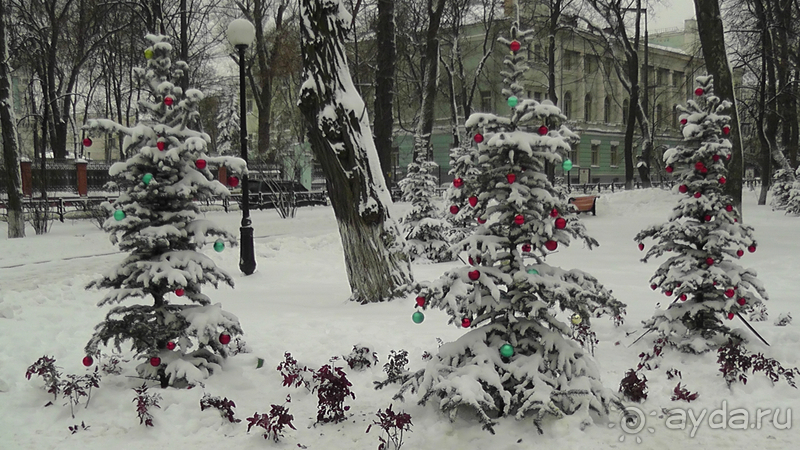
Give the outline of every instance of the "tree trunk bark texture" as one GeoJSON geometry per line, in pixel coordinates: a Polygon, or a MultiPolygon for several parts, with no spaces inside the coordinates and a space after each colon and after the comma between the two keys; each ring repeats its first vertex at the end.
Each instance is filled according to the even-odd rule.
{"type": "Polygon", "coordinates": [[[426,34],[425,49],[423,59],[422,77],[423,77],[420,112],[415,134],[415,144],[412,162],[424,151],[426,160],[432,159],[432,149],[430,143],[434,120],[434,109],[437,90],[437,80],[439,61],[439,42],[437,37],[444,8],[445,0],[428,0],[429,26],[426,34]],[[434,7],[433,1],[437,2],[434,7]]]}
{"type": "Polygon", "coordinates": [[[382,172],[389,188],[395,183],[392,164],[394,83],[396,51],[394,10],[394,0],[378,0],[378,18],[376,38],[378,47],[380,50],[377,54],[375,82],[374,121],[375,143],[378,153],[382,172]]]}
{"type": "Polygon", "coordinates": [[[389,215],[388,209],[391,199],[385,185],[371,133],[364,103],[354,87],[348,68],[344,46],[351,22],[350,17],[339,0],[301,0],[301,21],[303,76],[299,106],[309,125],[309,139],[312,149],[326,176],[329,195],[338,223],[343,246],[347,273],[352,293],[351,299],[363,303],[388,300],[405,294],[413,280],[408,259],[403,252],[403,241],[396,224],[389,215]]]}
{"type": "Polygon", "coordinates": [[[14,103],[8,62],[9,58],[5,24],[6,12],[6,0],[0,0],[0,52],[2,52],[2,60],[0,60],[0,125],[2,129],[3,151],[4,164],[6,168],[6,189],[8,197],[8,238],[19,238],[25,236],[25,226],[22,208],[22,187],[19,160],[16,120],[13,107],[14,103]]]}

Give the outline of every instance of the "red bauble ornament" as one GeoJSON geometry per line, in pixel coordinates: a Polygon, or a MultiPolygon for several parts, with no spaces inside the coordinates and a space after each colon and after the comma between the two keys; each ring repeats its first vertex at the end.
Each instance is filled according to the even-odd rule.
{"type": "Polygon", "coordinates": [[[524,216],[522,215],[516,215],[514,219],[514,223],[517,225],[521,225],[524,224],[525,220],[524,216]]]}
{"type": "Polygon", "coordinates": [[[680,297],[681,302],[682,301],[686,301],[687,300],[687,296],[686,294],[682,294],[680,297]]]}
{"type": "Polygon", "coordinates": [[[736,254],[738,257],[742,257],[744,253],[744,251],[740,249],[738,250],[737,250],[736,254]]]}
{"type": "Polygon", "coordinates": [[[174,99],[170,96],[168,96],[164,98],[164,104],[167,106],[172,106],[174,99]]]}
{"type": "Polygon", "coordinates": [[[182,297],[185,293],[184,289],[180,288],[179,288],[175,290],[175,294],[180,297],[182,297]]]}
{"type": "Polygon", "coordinates": [[[197,159],[195,162],[196,167],[201,170],[206,168],[207,164],[207,161],[204,159],[197,159]]]}
{"type": "Polygon", "coordinates": [[[708,169],[705,167],[703,167],[699,172],[702,174],[706,174],[708,173],[708,169]]]}
{"type": "Polygon", "coordinates": [[[712,216],[710,215],[705,215],[704,219],[706,222],[710,222],[712,220],[712,216]]]}
{"type": "Polygon", "coordinates": [[[469,197],[468,201],[470,205],[470,206],[474,207],[476,206],[478,202],[478,198],[476,196],[473,196],[469,197]]]}
{"type": "Polygon", "coordinates": [[[702,195],[702,193],[698,191],[699,192],[695,192],[694,197],[696,198],[700,198],[702,195]]]}
{"type": "Polygon", "coordinates": [[[416,305],[420,307],[423,307],[425,304],[425,297],[421,296],[417,296],[419,297],[416,297],[416,305]]]}
{"type": "Polygon", "coordinates": [[[726,211],[731,212],[733,209],[732,205],[726,205],[725,207],[726,211]]]}
{"type": "Polygon", "coordinates": [[[730,127],[726,125],[722,129],[722,133],[725,135],[729,135],[730,131],[730,127]]]}
{"type": "Polygon", "coordinates": [[[698,87],[694,92],[696,96],[700,96],[704,94],[704,90],[702,88],[698,87]]]}
{"type": "Polygon", "coordinates": [[[665,169],[666,172],[669,173],[673,173],[674,169],[673,167],[668,165],[665,169]]]}
{"type": "Polygon", "coordinates": [[[727,289],[726,291],[725,289],[724,295],[729,298],[732,298],[735,294],[735,293],[734,289],[727,289]]]}
{"type": "Polygon", "coordinates": [[[686,193],[688,191],[688,187],[689,186],[681,184],[678,189],[680,193],[686,193]]]}
{"type": "Polygon", "coordinates": [[[650,286],[652,290],[656,290],[658,286],[655,284],[651,284],[651,286],[650,286]]]}
{"type": "Polygon", "coordinates": [[[714,259],[710,257],[706,259],[706,262],[709,267],[710,266],[714,264],[714,259]]]}
{"type": "Polygon", "coordinates": [[[239,178],[234,176],[230,176],[227,181],[229,186],[235,188],[239,185],[239,178]]]}
{"type": "Polygon", "coordinates": [[[668,290],[664,292],[667,297],[668,295],[668,297],[672,295],[674,293],[670,290],[668,290]]]}
{"type": "Polygon", "coordinates": [[[459,188],[461,188],[463,185],[463,179],[461,178],[455,178],[453,181],[453,183],[454,187],[459,188]]]}
{"type": "Polygon", "coordinates": [[[462,327],[465,328],[469,328],[471,325],[471,320],[468,318],[463,318],[461,324],[462,327]]]}
{"type": "Polygon", "coordinates": [[[567,221],[563,218],[557,218],[555,221],[555,225],[556,229],[563,229],[566,227],[567,221]]]}
{"type": "Polygon", "coordinates": [[[697,163],[696,161],[695,168],[696,170],[700,171],[706,167],[702,161],[698,161],[697,163]]]}
{"type": "Polygon", "coordinates": [[[712,156],[712,158],[714,162],[718,162],[720,160],[720,156],[717,154],[716,154],[712,156]]]}
{"type": "Polygon", "coordinates": [[[471,265],[475,265],[475,262],[471,256],[469,257],[468,258],[468,263],[471,265]]]}
{"type": "Polygon", "coordinates": [[[149,361],[152,367],[157,367],[161,365],[161,358],[159,357],[151,357],[149,361]]]}
{"type": "Polygon", "coordinates": [[[746,303],[746,299],[744,298],[739,298],[737,301],[738,304],[742,306],[744,306],[746,303]]]}
{"type": "Polygon", "coordinates": [[[542,136],[547,134],[549,130],[548,129],[545,125],[543,125],[539,127],[538,131],[539,135],[543,135],[542,136]]]}
{"type": "Polygon", "coordinates": [[[718,181],[719,181],[720,184],[725,184],[727,180],[726,179],[724,176],[722,177],[720,177],[718,181]]]}
{"type": "Polygon", "coordinates": [[[477,270],[472,271],[468,272],[468,276],[470,280],[475,281],[479,279],[480,277],[480,272],[477,270]]]}
{"type": "Polygon", "coordinates": [[[486,220],[480,217],[479,217],[476,219],[479,224],[485,224],[486,222],[486,220]]]}
{"type": "Polygon", "coordinates": [[[729,153],[729,154],[726,155],[726,160],[729,160],[727,161],[731,160],[732,156],[733,155],[729,153]]]}
{"type": "Polygon", "coordinates": [[[169,350],[173,350],[177,347],[176,346],[175,342],[169,341],[168,343],[167,341],[166,348],[169,350]]]}
{"type": "Polygon", "coordinates": [[[90,147],[91,146],[93,142],[91,138],[87,137],[83,139],[83,146],[88,147],[90,147]]]}
{"type": "Polygon", "coordinates": [[[520,50],[521,46],[521,45],[518,41],[514,40],[515,41],[510,42],[509,47],[512,52],[516,52],[520,50]]]}
{"type": "Polygon", "coordinates": [[[685,118],[683,118],[680,120],[680,124],[683,125],[687,124],[688,122],[689,121],[685,118]]]}
{"type": "Polygon", "coordinates": [[[728,320],[732,320],[734,317],[734,313],[730,312],[727,316],[728,320]]]}
{"type": "Polygon", "coordinates": [[[221,333],[218,339],[219,341],[222,345],[226,345],[230,343],[231,339],[231,337],[229,334],[223,333],[221,333]]]}
{"type": "Polygon", "coordinates": [[[556,218],[554,217],[558,217],[559,213],[557,209],[553,208],[551,211],[550,216],[556,218]]]}
{"type": "Polygon", "coordinates": [[[682,283],[678,282],[676,286],[679,288],[682,286],[682,283]]]}
{"type": "Polygon", "coordinates": [[[92,356],[88,356],[88,355],[84,357],[82,361],[83,365],[87,367],[91,366],[93,364],[93,360],[92,356]]]}
{"type": "Polygon", "coordinates": [[[748,247],[748,251],[751,253],[754,253],[756,250],[756,246],[754,245],[752,245],[748,247]]]}
{"type": "Polygon", "coordinates": [[[460,210],[460,208],[456,205],[451,205],[449,209],[450,213],[453,214],[457,214],[460,210]]]}
{"type": "Polygon", "coordinates": [[[508,174],[507,174],[506,178],[509,184],[513,184],[514,183],[516,179],[516,175],[514,173],[510,173],[508,174]]]}
{"type": "Polygon", "coordinates": [[[549,240],[545,242],[545,248],[550,251],[554,251],[557,248],[558,244],[557,242],[552,240],[549,240]]]}
{"type": "Polygon", "coordinates": [[[484,137],[482,134],[478,133],[476,133],[473,138],[475,142],[479,144],[483,142],[484,141],[484,137]]]}
{"type": "Polygon", "coordinates": [[[166,145],[164,141],[159,140],[156,145],[158,150],[162,151],[164,150],[166,145]]]}
{"type": "Polygon", "coordinates": [[[530,252],[532,249],[531,245],[526,243],[521,246],[521,250],[524,252],[530,252]]]}
{"type": "Polygon", "coordinates": [[[644,250],[645,246],[643,243],[639,243],[638,246],[639,250],[642,251],[644,250]]]}

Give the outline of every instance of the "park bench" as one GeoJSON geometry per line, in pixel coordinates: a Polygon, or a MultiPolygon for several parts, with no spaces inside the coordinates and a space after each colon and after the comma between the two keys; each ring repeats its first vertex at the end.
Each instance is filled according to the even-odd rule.
{"type": "Polygon", "coordinates": [[[579,197],[573,197],[569,199],[569,203],[575,207],[578,213],[585,212],[590,212],[594,215],[596,215],[596,204],[597,196],[583,196],[579,197]]]}

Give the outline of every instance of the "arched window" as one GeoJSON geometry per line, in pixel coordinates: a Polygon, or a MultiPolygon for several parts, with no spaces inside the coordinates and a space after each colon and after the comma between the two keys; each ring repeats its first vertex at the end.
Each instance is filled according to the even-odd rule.
{"type": "Polygon", "coordinates": [[[605,123],[610,123],[611,121],[611,100],[609,96],[606,96],[604,100],[604,105],[603,109],[604,113],[603,117],[605,123]]]}
{"type": "Polygon", "coordinates": [[[584,121],[589,123],[592,119],[592,99],[591,94],[586,94],[585,96],[584,109],[584,121]]]}
{"type": "Polygon", "coordinates": [[[564,93],[563,100],[563,104],[562,111],[565,116],[569,119],[572,115],[572,99],[571,92],[568,91],[564,93]]]}
{"type": "Polygon", "coordinates": [[[623,100],[622,109],[622,121],[623,125],[627,125],[629,112],[629,102],[628,98],[623,100]]]}

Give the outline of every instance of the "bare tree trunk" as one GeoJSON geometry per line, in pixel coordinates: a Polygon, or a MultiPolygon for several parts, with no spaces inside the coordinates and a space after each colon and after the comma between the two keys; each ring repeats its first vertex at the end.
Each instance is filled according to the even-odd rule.
{"type": "Polygon", "coordinates": [[[376,36],[377,45],[380,50],[377,54],[375,84],[374,119],[375,143],[378,153],[382,172],[389,188],[395,183],[392,164],[393,132],[393,121],[394,84],[396,52],[394,6],[394,0],[378,0],[378,18],[376,36]]]}
{"type": "Polygon", "coordinates": [[[340,0],[301,0],[301,44],[304,82],[300,95],[299,106],[309,125],[309,139],[312,149],[326,176],[329,194],[339,227],[353,300],[363,303],[383,301],[404,295],[413,280],[408,259],[403,252],[403,239],[388,210],[391,199],[380,170],[380,165],[372,137],[365,105],[354,87],[348,68],[344,47],[351,22],[340,0]]]}
{"type": "Polygon", "coordinates": [[[25,237],[25,225],[23,217],[22,198],[22,187],[19,162],[19,148],[17,136],[16,119],[13,107],[14,103],[11,85],[10,72],[8,64],[9,57],[5,23],[6,15],[6,0],[0,0],[0,51],[2,55],[0,62],[0,127],[2,131],[4,166],[5,164],[7,174],[6,179],[6,190],[8,197],[8,238],[18,238],[25,237]]]}
{"type": "Polygon", "coordinates": [[[426,34],[425,51],[423,56],[422,73],[423,78],[421,103],[419,117],[415,133],[415,140],[413,159],[415,162],[417,157],[424,151],[426,160],[432,158],[431,136],[433,128],[435,99],[436,99],[438,69],[439,63],[439,42],[437,37],[446,0],[428,0],[429,27],[426,34]],[[437,2],[434,7],[433,1],[437,2]]]}
{"type": "Polygon", "coordinates": [[[742,211],[743,146],[740,134],[740,127],[732,76],[732,72],[728,62],[725,44],[723,28],[718,0],[694,0],[699,35],[705,64],[710,74],[714,76],[714,84],[715,92],[720,98],[730,101],[732,106],[729,112],[731,118],[729,139],[732,145],[732,158],[728,164],[728,178],[725,187],[725,192],[732,197],[734,205],[741,215],[742,211]]]}

